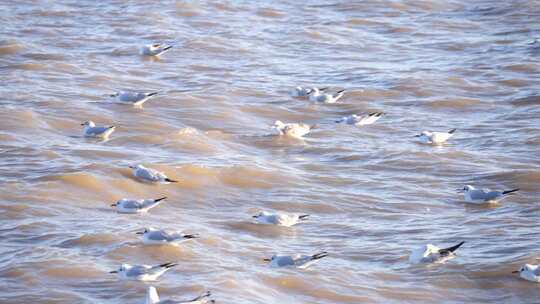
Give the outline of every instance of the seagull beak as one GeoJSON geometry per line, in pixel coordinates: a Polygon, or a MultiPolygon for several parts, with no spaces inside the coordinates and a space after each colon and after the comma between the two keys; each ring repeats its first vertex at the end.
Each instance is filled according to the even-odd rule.
{"type": "Polygon", "coordinates": [[[251,216],[254,218],[258,218],[258,215],[253,215],[255,216],[251,216]]]}
{"type": "Polygon", "coordinates": [[[119,204],[115,203],[110,205],[112,207],[118,206],[117,205],[119,204]]]}
{"type": "Polygon", "coordinates": [[[129,168],[134,169],[135,167],[130,165],[129,167],[128,165],[129,168]]]}
{"type": "Polygon", "coordinates": [[[270,260],[272,259],[264,258],[263,261],[268,262],[272,261],[270,260]]]}
{"type": "Polygon", "coordinates": [[[328,89],[328,87],[323,87],[325,88],[320,88],[319,91],[324,91],[328,89]]]}
{"type": "Polygon", "coordinates": [[[143,232],[137,232],[134,234],[142,235],[145,233],[143,232]]]}
{"type": "Polygon", "coordinates": [[[519,271],[512,271],[512,273],[515,273],[513,274],[518,273],[519,273],[519,271]]]}
{"type": "Polygon", "coordinates": [[[118,273],[118,271],[116,270],[108,272],[111,274],[118,273]]]}
{"type": "Polygon", "coordinates": [[[83,123],[79,125],[83,126],[86,124],[83,123]]]}
{"type": "Polygon", "coordinates": [[[422,135],[418,134],[416,135],[413,136],[415,137],[420,137],[422,135]]]}

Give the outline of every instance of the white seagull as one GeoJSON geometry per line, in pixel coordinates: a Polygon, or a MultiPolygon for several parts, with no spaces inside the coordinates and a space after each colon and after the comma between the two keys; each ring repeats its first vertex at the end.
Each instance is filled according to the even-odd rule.
{"type": "Polygon", "coordinates": [[[302,123],[284,123],[279,120],[277,120],[271,128],[278,131],[279,135],[284,135],[297,138],[301,138],[309,133],[312,129],[316,128],[316,125],[310,125],[302,123]]]}
{"type": "Polygon", "coordinates": [[[126,280],[149,281],[154,281],[158,279],[162,275],[171,268],[179,264],[175,263],[166,263],[155,266],[143,265],[138,265],[122,264],[118,270],[111,271],[110,274],[116,273],[119,278],[126,280]]]}
{"type": "Polygon", "coordinates": [[[172,48],[172,45],[156,43],[152,44],[144,45],[140,50],[140,54],[144,56],[159,56],[165,53],[172,48]]]}
{"type": "Polygon", "coordinates": [[[308,93],[309,95],[309,100],[313,102],[328,103],[326,104],[336,103],[344,94],[344,90],[337,91],[335,95],[324,93],[321,94],[319,89],[318,88],[314,88],[308,93]]]}
{"type": "Polygon", "coordinates": [[[177,183],[178,181],[170,179],[162,172],[156,170],[151,168],[147,168],[140,164],[139,165],[133,166],[129,166],[129,168],[133,169],[133,172],[134,176],[140,180],[150,182],[173,183],[177,183]]]}
{"type": "Polygon", "coordinates": [[[519,273],[520,277],[526,280],[534,282],[540,282],[540,269],[539,265],[525,264],[525,265],[521,267],[519,271],[513,271],[513,273],[519,273]]]}
{"type": "Polygon", "coordinates": [[[274,268],[283,267],[294,267],[304,269],[308,267],[317,262],[322,258],[328,256],[328,252],[323,252],[313,255],[304,255],[296,254],[291,256],[283,255],[274,255],[269,259],[267,258],[263,261],[270,262],[270,266],[274,268]]]}
{"type": "Polygon", "coordinates": [[[121,213],[135,214],[138,213],[145,213],[149,210],[159,205],[162,201],[166,199],[166,197],[155,199],[141,199],[137,200],[133,199],[128,199],[124,198],[111,205],[111,207],[116,207],[118,212],[121,213]]]}
{"type": "Polygon", "coordinates": [[[155,287],[149,285],[147,292],[146,300],[146,304],[202,304],[215,303],[215,301],[210,299],[211,292],[209,291],[191,300],[184,301],[170,300],[160,300],[159,296],[155,287]]]}
{"type": "Polygon", "coordinates": [[[263,211],[258,214],[253,216],[259,224],[263,224],[276,225],[281,226],[290,227],[297,224],[297,223],[301,222],[310,216],[307,214],[301,214],[303,215],[295,214],[290,214],[282,212],[276,212],[274,213],[263,211]]]}
{"type": "Polygon", "coordinates": [[[419,139],[422,143],[433,144],[441,144],[445,142],[454,135],[455,130],[457,129],[453,129],[447,132],[435,132],[425,131],[421,132],[422,133],[414,136],[419,138],[419,139]]]}
{"type": "Polygon", "coordinates": [[[462,189],[458,189],[457,191],[464,194],[464,199],[466,202],[479,204],[486,203],[497,203],[507,195],[515,192],[521,190],[517,188],[512,190],[500,191],[492,191],[488,189],[475,189],[472,185],[467,185],[462,189]]]}
{"type": "Polygon", "coordinates": [[[113,98],[114,98],[118,101],[123,103],[127,103],[131,104],[135,106],[141,106],[149,99],[154,96],[158,94],[158,92],[145,92],[125,91],[121,91],[113,93],[109,96],[113,98]]]}
{"type": "Polygon", "coordinates": [[[409,258],[409,262],[414,264],[425,263],[443,263],[455,257],[456,256],[454,252],[461,246],[465,243],[462,242],[454,246],[442,249],[438,247],[431,244],[424,245],[420,248],[413,250],[409,258]]]}
{"type": "Polygon", "coordinates": [[[84,126],[84,136],[87,137],[91,137],[102,138],[107,139],[111,133],[112,134],[115,130],[116,126],[96,126],[94,122],[92,121],[87,121],[83,123],[82,122],[81,126],[84,126]]]}
{"type": "Polygon", "coordinates": [[[382,112],[372,112],[372,113],[361,115],[363,114],[358,114],[360,115],[355,114],[348,116],[340,118],[342,119],[336,120],[336,123],[340,123],[344,122],[350,125],[354,125],[359,126],[368,125],[372,124],[382,117],[385,114],[382,112]]]}
{"type": "Polygon", "coordinates": [[[143,230],[145,231],[135,233],[143,236],[143,243],[149,245],[156,245],[165,244],[178,245],[183,242],[200,237],[196,234],[183,234],[179,232],[163,229],[158,229],[150,227],[143,230]]]}

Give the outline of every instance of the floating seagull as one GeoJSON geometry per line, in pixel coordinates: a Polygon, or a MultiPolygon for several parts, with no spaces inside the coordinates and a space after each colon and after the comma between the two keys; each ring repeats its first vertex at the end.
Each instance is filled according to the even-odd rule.
{"type": "Polygon", "coordinates": [[[312,126],[307,124],[301,123],[284,123],[278,120],[277,120],[274,125],[273,124],[272,128],[278,131],[280,135],[284,135],[297,138],[301,138],[305,135],[309,133],[313,129],[317,127],[314,125],[312,126]]]}
{"type": "Polygon", "coordinates": [[[175,183],[179,182],[178,181],[169,179],[164,173],[151,168],[147,168],[140,164],[139,165],[133,166],[129,166],[129,168],[133,169],[133,172],[134,176],[141,180],[149,182],[175,183]]]}
{"type": "Polygon", "coordinates": [[[111,205],[111,207],[116,207],[119,213],[127,213],[131,214],[140,213],[144,213],[160,204],[166,197],[155,199],[142,199],[138,200],[132,199],[122,199],[111,205]]]}
{"type": "Polygon", "coordinates": [[[169,244],[176,245],[194,238],[198,238],[198,235],[194,234],[184,234],[174,231],[167,230],[163,229],[157,229],[150,227],[141,232],[135,232],[143,236],[143,243],[149,245],[169,244]]]}
{"type": "Polygon", "coordinates": [[[170,300],[160,300],[159,296],[155,287],[149,286],[147,291],[146,304],[200,304],[215,303],[215,301],[208,298],[211,296],[211,292],[209,291],[191,300],[184,301],[170,300]]]}
{"type": "Polygon", "coordinates": [[[503,191],[492,191],[488,189],[476,189],[470,185],[466,185],[463,189],[459,189],[456,191],[464,193],[464,198],[466,202],[479,204],[484,203],[497,203],[507,195],[515,192],[521,189],[515,189],[503,191]]]}
{"type": "Polygon", "coordinates": [[[514,271],[511,273],[519,273],[520,277],[526,280],[534,282],[540,282],[540,269],[539,265],[537,265],[525,264],[525,265],[521,267],[519,271],[514,271]]]}
{"type": "Polygon", "coordinates": [[[140,54],[146,56],[159,56],[165,53],[172,48],[172,45],[156,43],[152,44],[144,45],[140,50],[140,54]]]}
{"type": "Polygon", "coordinates": [[[270,262],[270,266],[275,268],[278,267],[290,267],[290,266],[302,269],[304,269],[315,263],[320,259],[328,256],[328,252],[322,252],[311,256],[305,255],[296,254],[291,256],[279,255],[274,255],[269,259],[264,259],[264,261],[270,262]]]}
{"type": "Polygon", "coordinates": [[[305,214],[301,215],[295,214],[289,214],[281,212],[272,213],[263,211],[258,214],[253,216],[258,223],[290,227],[306,219],[309,215],[305,214]]]}
{"type": "Polygon", "coordinates": [[[118,92],[114,92],[116,93],[110,95],[110,97],[114,98],[118,101],[124,103],[129,103],[135,106],[141,106],[150,98],[158,94],[158,92],[145,92],[125,91],[120,91],[118,92]]]}
{"type": "Polygon", "coordinates": [[[87,121],[83,123],[82,122],[81,126],[84,126],[84,135],[85,137],[89,137],[104,138],[104,139],[108,138],[110,134],[114,132],[116,127],[114,126],[99,126],[101,127],[96,126],[94,122],[92,121],[87,121]]]}
{"type": "MultiPolygon", "coordinates": [[[[313,88],[304,87],[300,86],[295,87],[290,93],[291,96],[294,97],[307,97],[313,90],[313,88]]],[[[317,90],[322,91],[323,91],[327,89],[328,88],[322,88],[317,90]]]]}
{"type": "Polygon", "coordinates": [[[409,262],[414,264],[425,263],[443,263],[455,257],[454,251],[464,244],[464,242],[462,242],[452,247],[441,249],[438,247],[431,244],[424,245],[420,248],[413,250],[409,258],[409,262]]]}
{"type": "Polygon", "coordinates": [[[120,278],[126,280],[151,281],[155,281],[168,270],[179,264],[173,263],[166,263],[155,266],[143,265],[138,265],[122,264],[118,270],[112,271],[109,273],[117,273],[120,278]]]}
{"type": "Polygon", "coordinates": [[[422,143],[433,144],[441,144],[445,142],[451,137],[453,136],[453,134],[456,130],[457,129],[453,129],[447,132],[436,132],[424,131],[420,134],[414,136],[418,137],[422,143]]]}
{"type": "Polygon", "coordinates": [[[354,114],[349,116],[344,117],[338,120],[336,120],[336,123],[340,123],[344,122],[348,124],[353,125],[359,126],[368,125],[372,124],[382,117],[385,114],[382,112],[373,112],[368,114],[362,115],[358,115],[354,114]]]}
{"type": "Polygon", "coordinates": [[[309,100],[313,102],[318,102],[330,104],[332,103],[336,103],[343,95],[345,90],[341,90],[335,93],[337,94],[334,95],[325,93],[321,94],[319,89],[318,88],[314,88],[308,93],[309,95],[309,100]]]}

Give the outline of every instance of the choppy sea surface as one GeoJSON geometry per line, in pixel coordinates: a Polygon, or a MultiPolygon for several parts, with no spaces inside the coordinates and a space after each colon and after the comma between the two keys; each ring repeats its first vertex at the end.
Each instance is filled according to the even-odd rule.
{"type": "Polygon", "coordinates": [[[148,283],[121,281],[109,273],[122,263],[153,264],[174,261],[180,264],[153,284],[163,297],[189,298],[210,289],[219,303],[538,303],[539,285],[519,279],[512,271],[540,257],[540,159],[540,20],[540,2],[536,1],[50,1],[0,1],[0,303],[143,303],[148,283]],[[201,234],[201,239],[179,246],[143,246],[135,232],[147,226],[176,229],[201,234]],[[410,250],[428,243],[447,246],[466,241],[455,259],[443,265],[413,266],[407,260],[410,250]],[[466,184],[495,189],[522,189],[496,206],[469,206],[455,190],[466,184]],[[269,268],[262,260],[274,254],[313,253],[327,250],[331,255],[307,270],[269,268]],[[311,214],[310,221],[290,229],[253,224],[252,216],[263,209],[311,214]],[[327,105],[289,97],[288,91],[299,84],[347,90],[340,103],[327,105]],[[109,205],[122,198],[155,198],[165,196],[170,199],[146,215],[118,215],[109,205]],[[304,141],[270,136],[272,123],[276,120],[319,125],[304,141]],[[138,163],[161,170],[181,183],[166,185],[143,184],[134,179],[128,166],[138,163]],[[120,89],[156,90],[162,93],[139,108],[116,103],[106,96],[120,89]],[[362,127],[334,124],[339,116],[380,110],[388,113],[373,125],[362,127]],[[80,123],[88,120],[118,127],[107,142],[83,138],[80,123]],[[413,136],[423,130],[443,131],[458,128],[453,138],[443,146],[419,145],[413,136]],[[175,47],[159,60],[138,56],[138,47],[151,42],[171,42],[175,47]]]}

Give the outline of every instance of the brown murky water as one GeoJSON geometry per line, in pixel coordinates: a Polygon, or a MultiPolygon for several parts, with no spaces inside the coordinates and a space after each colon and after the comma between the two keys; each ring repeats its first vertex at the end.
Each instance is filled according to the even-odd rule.
{"type": "Polygon", "coordinates": [[[540,117],[540,40],[540,6],[538,1],[323,1],[264,3],[245,1],[0,1],[0,175],[0,216],[1,222],[0,303],[144,303],[145,283],[123,282],[107,273],[123,262],[153,264],[176,260],[180,265],[154,284],[163,295],[188,297],[210,288],[220,303],[480,303],[537,303],[538,286],[510,274],[522,263],[535,261],[539,251],[540,117]],[[144,247],[133,232],[150,225],[200,233],[203,238],[180,247],[144,247]],[[412,266],[406,260],[411,249],[426,243],[445,245],[466,240],[457,259],[436,267],[412,266]],[[454,190],[466,184],[492,188],[521,188],[520,193],[493,207],[472,207],[464,204],[454,190]],[[326,249],[331,255],[307,271],[270,269],[261,259],[275,253],[312,253],[326,249]],[[348,89],[340,104],[317,105],[287,96],[288,89],[303,84],[348,89]],[[251,223],[251,216],[260,209],[311,213],[311,222],[292,228],[263,227],[251,223]],[[108,206],[122,197],[153,198],[168,195],[168,201],[145,216],[119,215],[108,206]],[[164,94],[147,102],[142,110],[111,102],[104,96],[118,89],[160,90],[164,94]],[[267,136],[274,120],[319,124],[319,128],[302,141],[267,136]],[[134,181],[127,166],[136,162],[160,169],[182,182],[174,185],[148,185],[134,181]],[[82,138],[81,122],[92,119],[98,124],[113,124],[119,127],[107,143],[82,138]],[[340,116],[375,110],[388,113],[373,126],[358,128],[333,123],[340,116]],[[445,130],[458,129],[449,143],[439,148],[415,143],[413,135],[424,129],[445,130]],[[137,56],[139,46],[156,41],[173,42],[176,47],[157,61],[137,56]]]}

